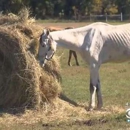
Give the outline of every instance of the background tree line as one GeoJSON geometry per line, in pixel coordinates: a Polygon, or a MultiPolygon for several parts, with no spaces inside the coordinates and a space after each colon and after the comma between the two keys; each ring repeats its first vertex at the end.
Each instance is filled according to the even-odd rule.
{"type": "Polygon", "coordinates": [[[118,14],[116,13],[130,14],[130,0],[0,0],[0,11],[2,11],[4,13],[8,13],[13,12],[11,13],[17,14],[20,9],[24,6],[29,7],[31,10],[32,14],[34,17],[43,19],[46,18],[67,18],[67,19],[72,17],[73,16],[78,19],[80,16],[84,16],[88,15],[89,16],[92,14],[98,15],[101,14],[118,14]]]}

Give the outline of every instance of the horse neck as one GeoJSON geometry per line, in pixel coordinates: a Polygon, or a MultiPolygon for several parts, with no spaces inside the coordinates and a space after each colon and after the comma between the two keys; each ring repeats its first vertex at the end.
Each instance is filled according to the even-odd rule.
{"type": "Polygon", "coordinates": [[[71,50],[77,51],[80,49],[79,45],[80,47],[78,40],[79,36],[81,41],[82,35],[79,35],[81,34],[77,32],[73,29],[74,30],[70,29],[71,30],[65,30],[53,32],[51,32],[51,35],[54,41],[56,42],[57,46],[58,46],[71,50]]]}

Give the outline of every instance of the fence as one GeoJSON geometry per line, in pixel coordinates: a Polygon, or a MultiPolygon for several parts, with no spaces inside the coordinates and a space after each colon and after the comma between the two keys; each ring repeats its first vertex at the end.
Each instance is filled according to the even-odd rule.
{"type": "Polygon", "coordinates": [[[110,15],[105,14],[107,15],[96,15],[84,16],[80,16],[77,18],[73,17],[73,19],[81,21],[85,21],[83,20],[88,21],[107,21],[105,22],[114,21],[130,21],[130,14],[124,14],[120,13],[122,14],[110,15]]]}

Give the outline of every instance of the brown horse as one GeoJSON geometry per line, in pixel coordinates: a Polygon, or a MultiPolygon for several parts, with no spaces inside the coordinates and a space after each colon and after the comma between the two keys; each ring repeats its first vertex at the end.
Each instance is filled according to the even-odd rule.
{"type": "MultiPolygon", "coordinates": [[[[79,64],[76,52],[72,50],[69,50],[69,54],[68,63],[69,66],[73,66],[71,65],[71,61],[72,55],[73,55],[75,59],[76,65],[79,66],[79,64]]],[[[55,31],[64,30],[63,28],[53,27],[49,27],[47,28],[51,31],[49,32],[55,31]]],[[[73,29],[73,27],[66,27],[65,29],[73,29]]]]}

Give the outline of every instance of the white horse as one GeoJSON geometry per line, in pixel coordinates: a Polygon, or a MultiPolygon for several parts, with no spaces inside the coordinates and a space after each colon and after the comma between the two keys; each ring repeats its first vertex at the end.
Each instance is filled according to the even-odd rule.
{"type": "Polygon", "coordinates": [[[54,54],[58,45],[75,51],[80,53],[83,59],[89,64],[90,68],[90,99],[89,110],[94,109],[95,107],[95,97],[97,93],[97,108],[100,109],[103,105],[102,101],[102,97],[100,85],[99,73],[99,69],[102,63],[112,61],[112,62],[121,60],[120,61],[120,62],[125,60],[130,59],[130,24],[118,25],[115,26],[104,23],[97,22],[99,23],[94,23],[87,26],[74,29],[58,31],[50,33],[48,30],[44,29],[42,34],[40,38],[40,42],[38,55],[40,63],[43,66],[46,60],[50,60],[54,54]]]}

